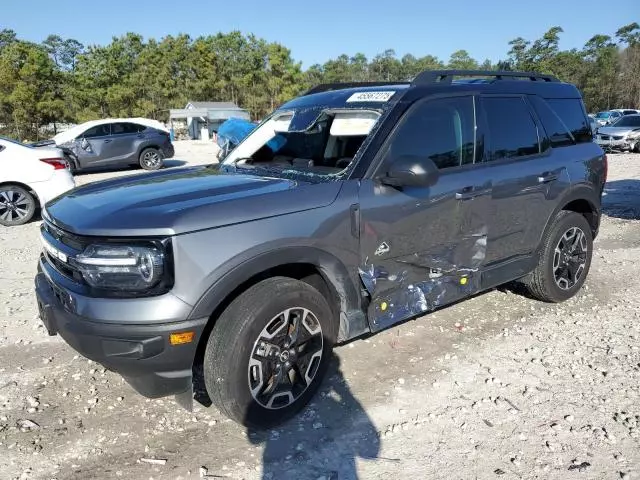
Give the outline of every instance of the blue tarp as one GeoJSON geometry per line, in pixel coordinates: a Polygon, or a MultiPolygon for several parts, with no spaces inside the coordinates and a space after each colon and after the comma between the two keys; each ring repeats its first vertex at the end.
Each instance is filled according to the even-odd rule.
{"type": "MultiPolygon", "coordinates": [[[[217,142],[221,149],[227,152],[235,147],[257,127],[257,125],[247,120],[238,118],[230,118],[221,124],[217,132],[217,142]]],[[[282,135],[278,135],[266,143],[274,153],[281,148],[286,143],[286,139],[282,135]]]]}

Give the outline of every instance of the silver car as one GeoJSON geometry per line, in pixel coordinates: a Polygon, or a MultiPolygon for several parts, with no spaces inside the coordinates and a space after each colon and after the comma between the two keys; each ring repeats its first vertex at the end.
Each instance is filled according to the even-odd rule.
{"type": "Polygon", "coordinates": [[[595,140],[602,148],[610,150],[616,150],[636,152],[640,153],[640,114],[634,114],[632,115],[625,115],[612,124],[598,129],[595,140]]]}

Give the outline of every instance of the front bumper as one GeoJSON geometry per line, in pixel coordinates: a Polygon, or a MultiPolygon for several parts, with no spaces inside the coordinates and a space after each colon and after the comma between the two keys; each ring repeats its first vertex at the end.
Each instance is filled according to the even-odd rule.
{"type": "Polygon", "coordinates": [[[207,322],[206,318],[176,322],[142,324],[108,323],[81,316],[73,312],[74,295],[52,282],[41,269],[35,279],[36,295],[41,318],[50,335],[59,334],[72,348],[85,357],[101,364],[108,369],[118,373],[138,392],[147,398],[158,398],[174,394],[178,396],[181,404],[189,409],[192,403],[192,368],[199,339],[207,322]],[[170,333],[193,331],[196,335],[191,343],[172,346],[169,341],[170,333]]]}
{"type": "Polygon", "coordinates": [[[630,151],[635,148],[636,143],[640,141],[639,139],[630,139],[626,138],[620,139],[615,139],[611,138],[603,139],[600,135],[596,135],[595,141],[600,147],[604,149],[617,150],[630,151]]]}

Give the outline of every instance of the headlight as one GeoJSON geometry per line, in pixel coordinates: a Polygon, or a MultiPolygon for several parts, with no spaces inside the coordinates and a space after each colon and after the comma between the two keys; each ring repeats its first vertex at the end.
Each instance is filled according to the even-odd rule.
{"type": "Polygon", "coordinates": [[[135,292],[149,290],[158,285],[164,277],[165,271],[165,255],[163,251],[155,246],[140,246],[96,244],[89,246],[80,254],[69,260],[80,272],[85,280],[91,287],[110,290],[135,292]]]}

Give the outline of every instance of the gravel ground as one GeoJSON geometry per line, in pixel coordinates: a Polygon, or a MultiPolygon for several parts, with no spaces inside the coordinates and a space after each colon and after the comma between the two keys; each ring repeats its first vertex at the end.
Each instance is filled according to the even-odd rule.
{"type": "MultiPolygon", "coordinates": [[[[3,478],[82,479],[105,478],[185,479],[190,478],[301,479],[402,478],[640,478],[640,284],[636,264],[640,251],[640,155],[609,155],[609,179],[604,200],[605,212],[588,283],[578,297],[558,306],[531,301],[506,289],[498,289],[373,336],[359,339],[337,349],[333,370],[312,405],[286,426],[269,432],[248,431],[225,419],[214,409],[197,405],[193,413],[180,409],[172,399],[148,400],[136,394],[120,377],[77,355],[58,337],[48,337],[38,320],[32,285],[39,248],[37,233],[39,222],[0,231],[0,381],[0,469],[3,478]]],[[[212,162],[215,154],[211,145],[176,141],[176,159],[168,166],[212,162]]],[[[78,176],[78,184],[136,171],[126,171],[78,176]]]]}

